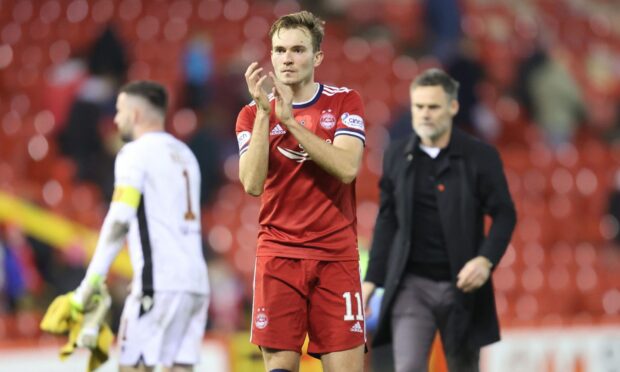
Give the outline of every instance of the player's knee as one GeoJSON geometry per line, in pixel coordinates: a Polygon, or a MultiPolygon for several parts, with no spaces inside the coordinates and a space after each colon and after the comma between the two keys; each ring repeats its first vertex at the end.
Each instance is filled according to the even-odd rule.
{"type": "Polygon", "coordinates": [[[279,371],[293,372],[299,370],[300,354],[297,352],[289,350],[281,350],[266,348],[261,346],[261,350],[262,350],[266,368],[268,372],[279,371]]]}

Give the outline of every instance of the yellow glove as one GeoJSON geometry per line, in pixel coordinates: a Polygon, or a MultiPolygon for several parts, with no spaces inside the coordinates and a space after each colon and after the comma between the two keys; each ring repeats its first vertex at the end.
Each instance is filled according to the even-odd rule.
{"type": "Polygon", "coordinates": [[[88,372],[94,371],[100,366],[108,360],[109,355],[110,347],[114,338],[114,335],[110,328],[107,324],[103,324],[100,330],[98,335],[96,347],[92,349],[91,354],[89,361],[88,372]]]}
{"type": "Polygon", "coordinates": [[[72,292],[56,297],[48,308],[40,324],[40,328],[44,331],[55,334],[63,334],[69,331],[71,325],[74,321],[71,316],[71,309],[72,307],[70,299],[72,295],[72,292]]]}
{"type": "Polygon", "coordinates": [[[87,371],[92,371],[104,363],[108,358],[110,348],[114,335],[108,325],[103,322],[111,301],[106,289],[102,287],[102,291],[92,296],[85,307],[86,313],[82,313],[72,304],[73,292],[58,296],[49,307],[42,320],[40,326],[42,330],[55,334],[68,334],[68,341],[60,350],[61,361],[72,354],[77,346],[88,346],[91,352],[87,371]],[[91,334],[96,327],[96,337],[91,334]]]}
{"type": "MultiPolygon", "coordinates": [[[[114,335],[110,328],[107,324],[103,324],[97,336],[97,341],[95,346],[90,349],[91,353],[87,369],[88,372],[94,371],[107,361],[108,357],[109,357],[110,347],[114,338],[114,335]]],[[[81,330],[82,329],[77,323],[71,330],[69,334],[69,340],[60,350],[60,356],[61,360],[64,360],[71,355],[78,345],[77,341],[81,330]]]]}

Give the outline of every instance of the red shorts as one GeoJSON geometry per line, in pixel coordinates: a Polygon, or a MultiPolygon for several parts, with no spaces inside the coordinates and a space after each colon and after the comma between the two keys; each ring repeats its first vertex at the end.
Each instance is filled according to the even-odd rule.
{"type": "Polygon", "coordinates": [[[255,271],[251,342],[260,346],[281,350],[289,350],[301,352],[307,333],[309,337],[308,353],[315,356],[326,353],[347,350],[362,345],[366,342],[363,306],[361,295],[361,281],[358,261],[323,261],[277,257],[262,257],[257,257],[255,271]]]}

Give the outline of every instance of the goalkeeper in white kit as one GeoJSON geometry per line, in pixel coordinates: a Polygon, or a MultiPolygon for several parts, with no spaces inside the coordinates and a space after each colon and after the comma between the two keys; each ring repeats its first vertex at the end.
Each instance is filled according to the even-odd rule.
{"type": "MultiPolygon", "coordinates": [[[[113,261],[127,240],[133,271],[131,290],[124,307],[118,337],[120,349],[120,371],[151,371],[158,365],[172,371],[191,371],[198,362],[207,319],[209,292],[207,269],[202,250],[200,210],[200,173],[197,160],[189,148],[164,130],[167,107],[167,91],[160,84],[148,81],[135,81],[122,87],[117,100],[115,122],[122,136],[129,141],[118,154],[115,163],[115,189],[110,207],[103,224],[96,249],[84,279],[70,299],[74,310],[85,312],[94,294],[106,298],[105,278],[113,261]]],[[[86,319],[77,341],[80,346],[95,347],[99,324],[88,324],[86,319]]]]}

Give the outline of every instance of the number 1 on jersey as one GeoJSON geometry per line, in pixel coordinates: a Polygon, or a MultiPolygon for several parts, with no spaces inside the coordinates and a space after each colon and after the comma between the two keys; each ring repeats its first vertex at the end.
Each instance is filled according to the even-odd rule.
{"type": "Polygon", "coordinates": [[[194,220],[196,219],[195,215],[192,211],[191,206],[191,197],[190,188],[189,175],[186,169],[183,170],[183,175],[185,179],[186,184],[187,206],[187,211],[186,211],[184,216],[185,220],[194,220]]]}

